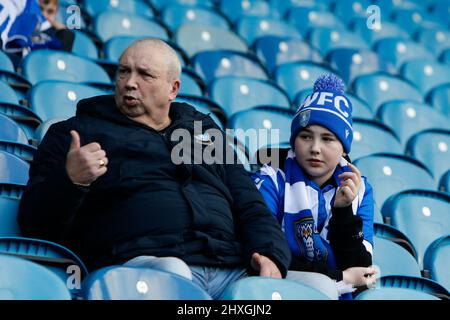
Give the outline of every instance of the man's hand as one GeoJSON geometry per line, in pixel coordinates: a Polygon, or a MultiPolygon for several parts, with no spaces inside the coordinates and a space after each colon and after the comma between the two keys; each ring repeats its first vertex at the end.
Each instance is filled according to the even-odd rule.
{"type": "Polygon", "coordinates": [[[344,282],[351,284],[355,286],[362,286],[366,285],[367,287],[371,287],[375,285],[376,279],[376,274],[379,272],[373,267],[352,267],[343,271],[343,278],[344,282]]]}
{"type": "Polygon", "coordinates": [[[265,277],[278,278],[282,279],[281,273],[275,263],[267,257],[259,254],[260,253],[254,253],[252,256],[251,260],[251,264],[252,268],[259,272],[259,275],[265,277]]]}
{"type": "Polygon", "coordinates": [[[89,185],[99,177],[106,173],[107,169],[108,160],[106,157],[106,153],[97,142],[91,143],[82,147],[80,144],[80,137],[77,131],[73,130],[70,132],[72,139],[69,151],[67,155],[66,164],[66,170],[71,181],[75,184],[79,184],[85,186],[89,185]]]}
{"type": "Polygon", "coordinates": [[[359,191],[361,183],[361,176],[360,172],[357,167],[350,163],[347,164],[353,172],[344,172],[338,176],[341,181],[338,189],[336,193],[334,202],[333,207],[338,208],[347,207],[351,205],[353,201],[356,197],[359,191]]]}

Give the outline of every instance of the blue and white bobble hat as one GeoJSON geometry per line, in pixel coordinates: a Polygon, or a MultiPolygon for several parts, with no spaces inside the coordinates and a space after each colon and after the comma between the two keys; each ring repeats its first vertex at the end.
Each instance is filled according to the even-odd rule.
{"type": "Polygon", "coordinates": [[[353,137],[352,122],[352,106],[351,102],[344,94],[344,83],[340,78],[333,74],[324,74],[317,79],[314,84],[314,89],[313,93],[307,96],[304,101],[298,109],[291,123],[291,131],[290,144],[293,150],[295,147],[295,140],[299,132],[306,127],[314,124],[323,126],[335,134],[342,144],[344,151],[349,154],[353,137]]]}

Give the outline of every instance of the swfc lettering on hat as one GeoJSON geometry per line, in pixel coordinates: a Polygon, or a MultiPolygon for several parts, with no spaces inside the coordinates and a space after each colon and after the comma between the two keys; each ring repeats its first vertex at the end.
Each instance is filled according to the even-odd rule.
{"type": "Polygon", "coordinates": [[[340,78],[333,74],[326,74],[321,76],[315,81],[314,86],[313,93],[307,96],[296,112],[291,124],[291,133],[290,144],[294,150],[295,139],[300,131],[304,128],[311,125],[320,125],[333,132],[342,144],[343,148],[346,153],[350,152],[353,137],[352,122],[352,106],[351,102],[344,94],[345,87],[343,82],[340,78]]]}

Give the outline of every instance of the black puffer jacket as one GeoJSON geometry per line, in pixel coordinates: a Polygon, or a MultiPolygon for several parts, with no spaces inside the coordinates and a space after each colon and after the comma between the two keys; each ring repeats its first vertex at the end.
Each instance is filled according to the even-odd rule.
{"type": "MultiPolygon", "coordinates": [[[[219,266],[232,266],[241,265],[248,268],[252,252],[258,252],[271,258],[285,275],[290,261],[290,252],[283,234],[257,190],[241,165],[227,164],[174,164],[171,160],[172,150],[179,152],[177,142],[170,140],[175,129],[186,129],[190,132],[194,132],[194,121],[202,121],[203,130],[217,127],[209,116],[202,114],[187,104],[173,103],[170,112],[172,123],[165,131],[159,132],[126,117],[116,108],[113,96],[100,96],[81,101],[77,108],[77,116],[51,126],[41,145],[30,170],[30,181],[20,204],[19,223],[24,235],[55,241],[67,246],[79,254],[90,269],[121,263],[138,255],[176,256],[191,264],[219,266]],[[82,145],[97,141],[106,152],[109,161],[107,173],[99,178],[87,189],[78,187],[71,183],[65,169],[65,163],[71,140],[70,132],[74,128],[80,135],[82,145]]],[[[183,143],[195,145],[194,139],[190,142],[184,138],[183,143]]],[[[189,153],[180,153],[189,158],[189,153]]]]}

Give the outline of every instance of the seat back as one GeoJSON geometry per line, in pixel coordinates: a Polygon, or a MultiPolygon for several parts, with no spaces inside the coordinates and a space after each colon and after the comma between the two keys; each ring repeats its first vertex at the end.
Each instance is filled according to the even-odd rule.
{"type": "Polygon", "coordinates": [[[0,150],[0,183],[15,184],[22,185],[26,185],[28,181],[29,164],[23,160],[16,156],[7,152],[0,150]]]}
{"type": "Polygon", "coordinates": [[[424,270],[427,270],[432,279],[436,281],[446,288],[450,292],[450,273],[448,268],[450,259],[450,235],[446,235],[437,239],[430,244],[427,249],[424,256],[424,270]]]}
{"type": "Polygon", "coordinates": [[[354,300],[441,300],[435,296],[428,293],[423,292],[412,289],[396,288],[376,288],[372,289],[366,290],[356,296],[354,300]]]}

